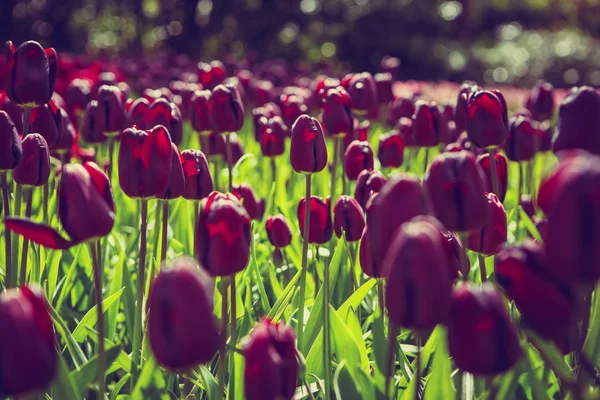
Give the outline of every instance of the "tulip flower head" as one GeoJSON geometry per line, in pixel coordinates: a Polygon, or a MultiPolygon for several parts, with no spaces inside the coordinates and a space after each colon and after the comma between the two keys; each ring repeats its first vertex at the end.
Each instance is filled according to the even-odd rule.
{"type": "Polygon", "coordinates": [[[349,196],[343,195],[338,198],[334,207],[334,217],[333,224],[336,236],[339,238],[344,234],[347,241],[350,242],[355,242],[360,240],[365,224],[365,216],[362,208],[356,200],[349,196]]]}
{"type": "Polygon", "coordinates": [[[288,223],[284,216],[281,214],[276,215],[268,217],[266,224],[266,230],[268,238],[272,245],[278,248],[282,248],[287,246],[291,243],[292,237],[292,233],[288,223]]]}
{"type": "Polygon", "coordinates": [[[185,184],[183,193],[183,197],[189,200],[200,200],[208,196],[213,190],[213,181],[210,172],[208,162],[204,154],[198,150],[184,150],[181,154],[182,159],[183,171],[185,179],[185,184]]]}
{"type": "MultiPolygon", "coordinates": [[[[330,210],[330,203],[329,198],[325,201],[316,196],[311,196],[310,200],[310,221],[308,242],[315,244],[325,244],[331,239],[333,231],[333,227],[330,210]]],[[[298,204],[297,213],[299,223],[301,232],[304,232],[304,224],[306,208],[306,199],[304,196],[298,204]]]]}
{"type": "Polygon", "coordinates": [[[321,171],[327,166],[327,149],[321,125],[316,119],[304,114],[299,117],[294,123],[291,130],[291,137],[290,160],[292,167],[296,172],[301,173],[310,174],[321,171]]]}

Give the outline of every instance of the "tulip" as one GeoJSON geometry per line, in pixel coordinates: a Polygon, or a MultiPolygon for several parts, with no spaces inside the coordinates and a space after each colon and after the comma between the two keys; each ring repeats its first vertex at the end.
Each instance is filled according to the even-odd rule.
{"type": "Polygon", "coordinates": [[[213,313],[213,283],[209,276],[199,267],[195,261],[187,258],[179,258],[171,262],[171,267],[163,268],[153,282],[149,298],[148,332],[150,345],[156,359],[163,366],[171,370],[181,370],[193,368],[199,364],[209,363],[218,349],[218,329],[213,313]]]}
{"type": "Polygon", "coordinates": [[[284,120],[287,126],[292,126],[298,118],[308,112],[308,108],[304,101],[303,97],[292,95],[286,98],[281,104],[281,108],[283,115],[284,120]]]}
{"type": "Polygon", "coordinates": [[[377,278],[382,278],[381,271],[373,268],[373,261],[370,250],[369,246],[368,235],[368,227],[366,224],[361,235],[361,240],[359,252],[359,259],[361,268],[364,274],[370,277],[377,278]]]}
{"type": "Polygon", "coordinates": [[[469,283],[465,283],[453,289],[452,294],[448,324],[448,344],[449,352],[457,366],[463,370],[477,376],[489,376],[499,374],[506,371],[516,364],[522,354],[518,336],[514,327],[511,323],[504,304],[500,295],[492,285],[487,283],[479,287],[469,283]]]}
{"type": "Polygon", "coordinates": [[[532,121],[526,117],[518,117],[511,120],[509,124],[509,132],[506,140],[503,145],[504,150],[508,159],[519,162],[532,160],[535,155],[536,149],[537,133],[532,124],[532,121]]]}
{"type": "Polygon", "coordinates": [[[0,142],[4,144],[0,148],[0,171],[10,170],[16,167],[21,159],[22,147],[18,132],[15,125],[9,115],[4,111],[0,111],[0,142]]]}
{"type": "Polygon", "coordinates": [[[30,133],[23,139],[22,146],[23,151],[21,161],[15,168],[13,172],[14,179],[18,184],[28,186],[42,186],[47,182],[50,174],[50,169],[49,150],[48,145],[44,137],[36,133],[30,133]]]}
{"type": "Polygon", "coordinates": [[[509,127],[508,128],[507,107],[501,92],[493,92],[481,90],[471,93],[468,98],[465,116],[466,128],[469,139],[480,148],[485,148],[495,146],[500,146],[505,141],[509,127]]]}
{"type": "Polygon", "coordinates": [[[361,112],[367,111],[377,104],[377,90],[375,81],[372,75],[366,71],[362,73],[353,75],[350,81],[347,89],[351,99],[350,104],[352,109],[361,112]]]}
{"type": "Polygon", "coordinates": [[[420,330],[433,329],[437,324],[446,322],[449,312],[452,283],[448,274],[449,268],[447,260],[444,256],[442,234],[433,224],[423,221],[407,222],[397,230],[386,254],[382,267],[387,283],[385,291],[385,303],[387,307],[390,320],[397,326],[420,330]]]}
{"type": "Polygon", "coordinates": [[[70,150],[71,150],[75,143],[78,139],[78,133],[75,128],[67,112],[63,108],[59,108],[60,116],[62,120],[59,126],[59,138],[57,143],[55,144],[54,149],[57,153],[63,155],[70,150]]]}
{"type": "Polygon", "coordinates": [[[261,220],[264,214],[265,210],[265,199],[258,199],[256,195],[251,186],[246,183],[242,183],[242,184],[234,186],[232,193],[241,202],[251,220],[261,220]]]}
{"type": "Polygon", "coordinates": [[[354,197],[364,210],[370,197],[374,193],[378,193],[386,182],[385,178],[380,171],[367,170],[363,170],[357,178],[354,197]]]}
{"type": "MultiPolygon", "coordinates": [[[[17,128],[17,132],[23,132],[23,115],[24,117],[23,107],[10,101],[10,100],[4,91],[0,91],[0,111],[6,112],[13,122],[17,128]]],[[[2,81],[2,77],[0,75],[0,81],[2,81]]],[[[0,67],[0,71],[2,71],[1,66],[0,67]]]]}
{"type": "Polygon", "coordinates": [[[322,171],[327,164],[327,150],[321,125],[316,119],[306,115],[302,115],[294,123],[291,130],[291,137],[290,160],[292,167],[296,172],[301,173],[310,174],[322,171]]]}
{"type": "Polygon", "coordinates": [[[200,133],[205,133],[211,130],[210,120],[209,115],[208,109],[208,105],[211,94],[211,92],[207,90],[198,90],[194,92],[191,101],[191,106],[192,110],[191,119],[192,125],[195,130],[200,133]]]}
{"type": "Polygon", "coordinates": [[[11,41],[7,41],[5,45],[6,49],[7,66],[4,85],[8,96],[13,103],[22,105],[28,108],[41,106],[49,102],[53,94],[57,68],[57,56],[56,51],[52,48],[45,49],[38,43],[34,41],[28,41],[23,43],[16,49],[11,41]]]}
{"type": "Polygon", "coordinates": [[[63,131],[62,125],[64,121],[61,114],[61,110],[52,99],[48,103],[43,106],[31,109],[30,118],[30,132],[36,132],[43,137],[50,148],[55,148],[63,131]]]}
{"type": "Polygon", "coordinates": [[[536,212],[536,206],[533,201],[531,195],[524,194],[520,196],[519,204],[523,210],[531,219],[535,216],[536,212]]]}
{"type": "Polygon", "coordinates": [[[391,73],[377,73],[374,77],[376,83],[377,95],[378,103],[383,104],[388,103],[394,100],[393,87],[393,78],[391,73]]]}
{"type": "Polygon", "coordinates": [[[253,86],[254,90],[253,95],[256,106],[261,106],[273,100],[274,96],[274,87],[272,81],[262,80],[260,81],[256,81],[253,86]]]}
{"type": "Polygon", "coordinates": [[[498,199],[494,193],[486,193],[487,200],[490,205],[490,209],[489,220],[482,228],[473,230],[468,235],[467,247],[471,250],[488,256],[496,254],[507,240],[507,221],[506,212],[502,204],[498,199]]]}
{"type": "Polygon", "coordinates": [[[485,178],[483,172],[477,163],[474,156],[465,151],[457,153],[442,153],[434,158],[425,179],[424,185],[433,208],[434,214],[442,223],[445,227],[454,232],[463,232],[483,227],[488,220],[490,210],[488,201],[484,191],[485,178]]]}
{"type": "Polygon", "coordinates": [[[189,200],[200,200],[208,196],[213,190],[213,183],[209,168],[208,162],[204,154],[198,150],[184,150],[181,154],[185,179],[185,184],[183,193],[183,197],[189,200]]]}
{"type": "Polygon", "coordinates": [[[401,118],[412,118],[415,111],[415,106],[414,101],[408,98],[404,98],[400,97],[395,99],[391,102],[389,106],[388,113],[386,121],[389,126],[396,126],[398,122],[401,118]]]}
{"type": "Polygon", "coordinates": [[[219,134],[209,132],[206,134],[200,136],[200,141],[201,147],[204,153],[209,157],[214,156],[221,155],[226,153],[226,145],[224,136],[219,134]]]}
{"type": "Polygon", "coordinates": [[[289,130],[282,118],[278,116],[276,116],[268,120],[263,117],[262,122],[264,124],[261,128],[262,131],[260,139],[261,149],[264,156],[271,157],[282,155],[285,151],[285,140],[288,135],[289,130]]]}
{"type": "Polygon", "coordinates": [[[185,185],[185,178],[183,170],[183,159],[175,143],[171,143],[171,175],[167,189],[162,194],[156,197],[165,200],[171,200],[182,196],[185,185]]]}
{"type": "Polygon", "coordinates": [[[175,104],[161,98],[154,101],[149,107],[145,116],[145,126],[147,129],[151,129],[158,125],[161,125],[167,128],[170,134],[172,142],[178,146],[181,142],[183,134],[181,111],[175,104]]]}
{"type": "MultiPolygon", "coordinates": [[[[244,150],[243,146],[236,133],[231,133],[228,135],[231,148],[231,165],[235,165],[244,154],[244,150]]],[[[227,143],[225,140],[225,146],[221,146],[217,143],[217,147],[221,147],[223,150],[221,154],[225,159],[227,156],[227,143]]]]}
{"type": "Polygon", "coordinates": [[[372,149],[369,143],[365,141],[363,142],[357,141],[352,142],[346,151],[344,157],[344,170],[349,180],[356,180],[359,174],[364,170],[372,170],[374,166],[373,153],[372,149]]]}
{"type": "Polygon", "coordinates": [[[117,86],[109,86],[103,85],[98,89],[97,98],[97,107],[95,111],[95,120],[96,128],[103,134],[110,137],[118,135],[126,126],[127,121],[124,108],[123,93],[117,86]]]}
{"type": "Polygon", "coordinates": [[[209,119],[213,132],[218,133],[224,133],[237,132],[242,128],[244,117],[244,108],[238,91],[236,87],[232,85],[218,85],[213,89],[208,102],[208,111],[209,119]]]}
{"type": "Polygon", "coordinates": [[[467,81],[462,84],[458,94],[457,102],[454,108],[454,120],[456,128],[459,134],[466,130],[466,118],[467,102],[469,97],[471,93],[482,89],[476,85],[476,83],[471,81],[467,81]]]}
{"type": "Polygon", "coordinates": [[[101,143],[105,142],[108,138],[101,129],[101,125],[97,117],[98,102],[96,100],[92,100],[86,107],[84,112],[84,116],[82,130],[82,136],[85,141],[90,144],[97,143],[101,143]]]}
{"type": "MultiPolygon", "coordinates": [[[[508,167],[506,157],[501,153],[496,153],[495,155],[497,176],[498,182],[498,193],[494,193],[502,203],[504,200],[508,187],[508,167]]],[[[489,153],[485,153],[477,157],[477,163],[481,168],[485,175],[484,188],[486,192],[492,192],[492,181],[490,159],[489,153]]]]}
{"type": "MultiPolygon", "coordinates": [[[[315,196],[311,196],[309,203],[310,212],[309,216],[310,220],[309,229],[308,243],[321,244],[325,244],[332,238],[333,228],[330,212],[330,204],[329,199],[325,202],[320,198],[315,196]]],[[[298,204],[297,213],[299,223],[301,232],[304,232],[306,208],[306,197],[303,197],[298,204]]]]}
{"type": "Polygon", "coordinates": [[[268,217],[266,224],[266,229],[268,238],[272,245],[278,248],[282,248],[287,246],[291,243],[292,237],[292,233],[288,223],[284,216],[281,214],[276,215],[268,217]]]}
{"type": "Polygon", "coordinates": [[[354,120],[350,106],[350,97],[346,91],[340,87],[338,88],[329,89],[326,93],[323,102],[323,106],[321,120],[328,135],[336,136],[337,135],[348,135],[352,133],[354,126],[354,120]]]}
{"type": "Polygon", "coordinates": [[[432,147],[439,144],[440,136],[438,129],[440,116],[438,106],[434,103],[429,103],[422,101],[417,101],[415,111],[413,118],[412,131],[413,144],[419,147],[432,147]]]}
{"type": "Polygon", "coordinates": [[[69,83],[64,97],[70,115],[77,120],[87,105],[92,99],[92,84],[90,80],[86,79],[75,78],[69,83]]]}
{"type": "Polygon", "coordinates": [[[381,135],[379,139],[378,158],[382,167],[391,167],[393,168],[401,166],[403,162],[405,144],[403,138],[398,132],[394,131],[381,135]]]}
{"type": "Polygon", "coordinates": [[[342,151],[345,152],[351,143],[356,140],[361,141],[369,141],[369,134],[370,122],[369,120],[365,120],[361,122],[356,118],[354,118],[354,127],[351,133],[342,137],[342,151]]]}
{"type": "Polygon", "coordinates": [[[150,106],[150,102],[144,97],[141,97],[133,102],[127,113],[128,127],[135,127],[138,129],[147,129],[147,126],[145,122],[147,112],[150,106]]]}
{"type": "Polygon", "coordinates": [[[243,344],[243,351],[246,361],[244,373],[245,395],[247,400],[292,400],[295,394],[299,370],[296,354],[295,338],[293,331],[282,323],[276,323],[266,318],[253,329],[250,335],[243,344]]]}
{"type": "Polygon", "coordinates": [[[585,87],[573,88],[559,106],[559,113],[553,145],[553,149],[555,153],[563,150],[574,149],[583,149],[595,154],[600,154],[600,95],[594,88],[585,87]]]}
{"type": "Polygon", "coordinates": [[[458,139],[459,133],[454,122],[454,107],[448,105],[438,107],[438,124],[437,128],[439,135],[439,139],[440,143],[445,144],[453,143],[458,139]]]}
{"type": "Polygon", "coordinates": [[[56,339],[52,322],[42,290],[35,287],[22,286],[20,290],[12,289],[0,294],[0,325],[4,328],[0,329],[0,397],[8,396],[18,398],[43,391],[50,385],[56,374],[57,366],[56,339]]]}
{"type": "Polygon", "coordinates": [[[555,103],[554,100],[554,89],[551,83],[539,80],[528,95],[524,106],[531,112],[532,118],[536,121],[543,121],[552,119],[554,112],[555,103]]]}
{"type": "Polygon", "coordinates": [[[543,121],[545,122],[538,123],[534,122],[533,124],[536,136],[536,151],[541,152],[552,151],[552,146],[553,130],[550,121],[543,121]]]}
{"type": "Polygon", "coordinates": [[[349,196],[343,195],[338,198],[334,207],[334,216],[333,225],[336,236],[339,238],[344,234],[345,238],[348,242],[355,242],[360,240],[365,224],[365,215],[359,203],[353,198],[349,196]]]}

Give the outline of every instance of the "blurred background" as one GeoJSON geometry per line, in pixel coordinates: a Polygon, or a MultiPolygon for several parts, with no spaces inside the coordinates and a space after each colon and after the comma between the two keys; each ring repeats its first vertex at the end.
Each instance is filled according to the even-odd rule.
{"type": "Polygon", "coordinates": [[[286,62],[336,60],[355,71],[374,71],[384,54],[401,58],[400,79],[463,81],[468,78],[482,83],[530,86],[541,77],[559,87],[587,84],[600,87],[600,0],[244,0],[0,0],[0,38],[2,42],[9,39],[18,44],[30,38],[60,51],[112,57],[140,54],[159,55],[183,53],[205,62],[231,53],[239,59],[265,60],[280,59],[286,62]]]}

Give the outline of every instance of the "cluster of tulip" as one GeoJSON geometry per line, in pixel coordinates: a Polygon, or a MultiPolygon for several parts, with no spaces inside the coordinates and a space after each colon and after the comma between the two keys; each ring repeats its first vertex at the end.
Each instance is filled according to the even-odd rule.
{"type": "Polygon", "coordinates": [[[600,94],[592,88],[574,88],[561,103],[554,135],[555,94],[550,84],[539,82],[511,118],[503,93],[468,82],[457,88],[456,104],[441,106],[417,92],[410,97],[395,96],[397,59],[384,58],[380,74],[350,73],[339,79],[324,75],[311,79],[301,72],[282,74],[282,65],[226,65],[220,62],[173,68],[167,88],[136,87],[141,96],[133,100],[124,69],[108,63],[58,62],[56,52],[29,41],[16,48],[8,41],[4,92],[0,96],[0,166],[4,219],[3,292],[0,299],[0,396],[18,396],[46,389],[58,371],[59,357],[50,309],[41,290],[35,288],[28,250],[35,244],[59,251],[86,244],[92,264],[96,312],[97,398],[105,398],[107,363],[104,326],[103,293],[108,236],[118,227],[114,190],[138,201],[140,216],[137,286],[134,318],[130,335],[131,371],[111,389],[117,395],[128,379],[133,393],[145,362],[145,337],[159,365],[184,377],[201,364],[214,366],[219,397],[235,393],[237,345],[244,358],[244,392],[247,399],[292,399],[297,392],[314,399],[314,390],[303,375],[305,351],[316,338],[307,307],[309,258],[313,258],[315,298],[310,315],[322,316],[322,398],[331,399],[335,356],[332,347],[332,292],[335,288],[334,260],[339,249],[347,249],[350,294],[370,279],[379,294],[368,309],[387,323],[389,350],[382,396],[395,396],[397,369],[406,370],[405,361],[395,362],[399,328],[407,329],[417,345],[413,382],[416,399],[421,397],[425,383],[420,348],[438,325],[447,330],[448,353],[463,375],[494,377],[516,366],[530,343],[545,357],[543,340],[552,342],[564,355],[573,352],[579,379],[560,389],[582,397],[596,376],[595,359],[584,351],[595,284],[600,276],[600,94]],[[276,271],[297,270],[295,278],[276,277],[293,289],[296,301],[282,299],[292,310],[262,319],[242,342],[237,337],[239,285],[263,287],[258,264],[254,284],[244,274],[258,240],[251,222],[264,226],[276,271]],[[286,199],[297,206],[297,221],[302,240],[301,263],[294,265],[286,259],[295,234],[289,215],[277,214],[275,196],[262,200],[248,183],[234,184],[235,166],[244,157],[243,143],[256,145],[271,165],[273,194],[285,184],[291,194],[296,177],[277,172],[279,156],[289,154],[289,167],[305,177],[305,197],[286,199]],[[168,258],[170,200],[189,199],[194,208],[193,258],[168,258]],[[160,271],[147,268],[148,203],[156,198],[161,217],[160,271]],[[553,149],[560,163],[537,185],[533,161],[553,149]],[[328,199],[313,195],[312,178],[327,169],[331,179],[328,199]],[[392,128],[379,136],[376,160],[369,131],[372,125],[392,128]],[[517,195],[510,197],[509,161],[518,169],[517,195]],[[35,205],[43,210],[41,222],[32,221],[35,187],[44,187],[35,205]],[[68,238],[52,226],[53,198],[60,224],[68,238]],[[193,142],[190,127],[197,133],[201,150],[180,148],[193,142]],[[228,168],[228,185],[219,185],[223,159],[228,168]],[[244,130],[245,110],[251,104],[252,128],[244,130]],[[23,194],[27,203],[23,219],[20,205],[23,194]],[[284,314],[295,330],[279,321],[284,314]],[[422,178],[408,171],[423,171],[422,178]]]}

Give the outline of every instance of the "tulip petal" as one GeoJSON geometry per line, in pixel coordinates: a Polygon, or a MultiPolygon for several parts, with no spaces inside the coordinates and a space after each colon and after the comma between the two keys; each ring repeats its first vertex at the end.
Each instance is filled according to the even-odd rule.
{"type": "Polygon", "coordinates": [[[5,219],[5,224],[6,228],[19,235],[23,236],[27,239],[50,249],[61,250],[67,249],[79,243],[78,242],[70,241],[62,237],[56,230],[45,224],[35,222],[28,219],[11,217],[5,219]]]}
{"type": "Polygon", "coordinates": [[[108,177],[102,171],[97,164],[90,162],[86,162],[82,165],[86,170],[90,176],[92,182],[98,191],[98,192],[106,201],[113,212],[115,211],[114,199],[113,198],[112,191],[108,177]]]}
{"type": "Polygon", "coordinates": [[[57,71],[57,54],[54,48],[45,49],[45,53],[48,60],[49,66],[49,85],[51,92],[53,91],[55,84],[56,75],[57,71]]]}

